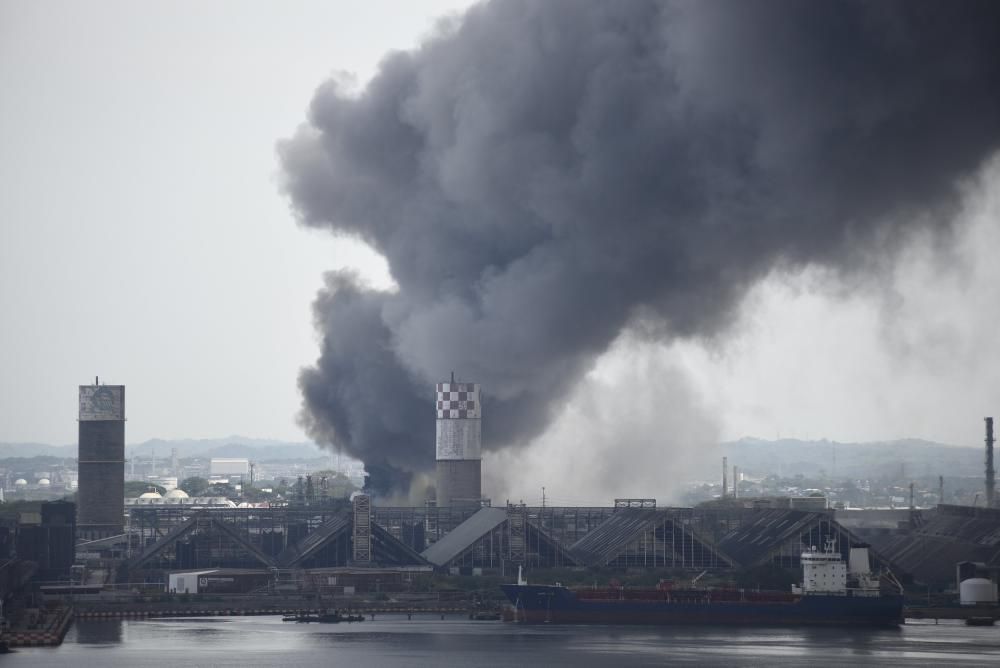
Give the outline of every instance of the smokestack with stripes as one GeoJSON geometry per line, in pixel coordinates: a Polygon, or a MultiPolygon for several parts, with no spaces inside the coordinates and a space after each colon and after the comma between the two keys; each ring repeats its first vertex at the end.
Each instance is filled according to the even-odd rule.
{"type": "Polygon", "coordinates": [[[436,469],[437,477],[437,506],[449,506],[481,503],[481,417],[480,386],[475,383],[456,383],[452,373],[450,382],[437,383],[436,469]]]}

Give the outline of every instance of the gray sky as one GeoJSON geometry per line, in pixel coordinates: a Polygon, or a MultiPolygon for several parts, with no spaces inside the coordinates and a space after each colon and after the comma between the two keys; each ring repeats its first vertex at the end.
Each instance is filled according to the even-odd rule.
{"type": "Polygon", "coordinates": [[[347,71],[367,80],[386,50],[412,47],[440,15],[464,3],[451,0],[424,2],[9,2],[0,2],[0,312],[3,316],[0,338],[0,441],[76,442],[75,387],[99,374],[108,382],[127,384],[128,440],[156,437],[210,437],[235,433],[302,440],[293,418],[298,406],[297,370],[317,355],[309,307],[325,270],[345,264],[360,264],[375,281],[387,279],[378,259],[357,245],[297,228],[276,185],[275,142],[301,123],[315,87],[335,71],[347,71]]]}
{"type": "MultiPolygon", "coordinates": [[[[128,440],[237,434],[298,440],[305,437],[293,418],[301,402],[296,382],[299,369],[318,356],[310,309],[324,270],[356,265],[376,287],[389,284],[384,263],[361,245],[297,226],[278,187],[275,142],[295,132],[318,85],[335,71],[352,72],[364,83],[386,50],[415,46],[439,16],[464,2],[133,3],[0,2],[0,441],[75,442],[75,388],[99,373],[104,381],[127,384],[128,440]]],[[[990,248],[998,247],[1000,169],[985,169],[970,183],[951,261],[928,253],[919,238],[882,282],[847,286],[818,271],[774,274],[749,295],[738,322],[721,341],[672,343],[669,348],[625,338],[603,357],[532,452],[539,462],[565,461],[570,448],[599,424],[613,441],[622,411],[586,411],[622,387],[647,382],[637,421],[652,433],[680,425],[697,441],[746,435],[865,440],[911,436],[969,445],[981,442],[982,415],[1000,414],[1000,368],[994,327],[1000,281],[990,248]],[[702,415],[693,423],[670,412],[702,415]]]]}

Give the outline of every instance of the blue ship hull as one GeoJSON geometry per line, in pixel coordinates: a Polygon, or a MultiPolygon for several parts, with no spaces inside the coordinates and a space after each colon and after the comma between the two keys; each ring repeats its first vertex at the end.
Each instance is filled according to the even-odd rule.
{"type": "Polygon", "coordinates": [[[813,594],[802,596],[776,594],[768,601],[766,595],[733,595],[730,600],[721,600],[709,592],[646,592],[647,598],[590,598],[561,586],[505,584],[501,586],[514,608],[515,621],[527,623],[583,624],[712,625],[831,626],[889,627],[903,624],[903,600],[901,596],[865,596],[813,594]]]}

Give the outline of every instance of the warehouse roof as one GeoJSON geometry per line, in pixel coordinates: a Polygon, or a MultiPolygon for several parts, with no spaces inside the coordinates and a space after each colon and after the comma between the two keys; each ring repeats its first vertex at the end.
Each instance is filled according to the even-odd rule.
{"type": "Polygon", "coordinates": [[[503,523],[508,518],[505,510],[501,508],[486,507],[481,509],[442,538],[426,549],[421,556],[431,563],[437,566],[443,566],[449,562],[482,537],[503,523]]]}
{"type": "Polygon", "coordinates": [[[797,539],[800,535],[818,522],[834,523],[830,512],[783,509],[771,509],[757,512],[755,517],[729,533],[720,540],[719,546],[745,567],[757,565],[773,550],[779,547],[788,540],[797,539]]]}
{"type": "Polygon", "coordinates": [[[659,528],[668,523],[694,545],[717,558],[720,562],[732,564],[734,560],[708,540],[703,538],[690,526],[684,523],[683,513],[671,508],[652,509],[625,508],[617,510],[593,530],[582,537],[569,548],[570,552],[580,563],[595,566],[602,566],[610,563],[637,541],[651,531],[656,537],[659,528]]]}
{"type": "Polygon", "coordinates": [[[569,551],[581,562],[590,565],[603,565],[609,561],[629,543],[643,534],[657,517],[659,511],[647,509],[623,509],[613,514],[571,546],[569,551]]]}
{"type": "Polygon", "coordinates": [[[945,585],[954,582],[956,564],[961,561],[973,561],[985,563],[989,566],[1000,566],[1000,509],[993,509],[944,505],[939,505],[935,511],[919,515],[916,529],[884,536],[873,536],[871,540],[875,547],[900,567],[903,571],[912,575],[919,581],[930,584],[945,585]]]}

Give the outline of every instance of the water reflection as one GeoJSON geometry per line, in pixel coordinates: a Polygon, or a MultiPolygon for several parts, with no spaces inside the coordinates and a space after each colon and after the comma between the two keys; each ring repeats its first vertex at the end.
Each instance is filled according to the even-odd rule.
{"type": "Polygon", "coordinates": [[[119,620],[87,620],[74,623],[73,628],[76,632],[70,631],[67,639],[83,645],[98,644],[114,644],[121,643],[123,638],[123,622],[119,620]]]}
{"type": "Polygon", "coordinates": [[[411,619],[387,616],[372,622],[327,625],[282,623],[279,617],[253,617],[110,621],[82,620],[75,624],[62,647],[22,649],[9,661],[11,667],[60,668],[70,665],[80,668],[169,668],[210,665],[219,668],[350,666],[464,668],[471,666],[573,668],[643,667],[681,664],[703,666],[755,665],[780,668],[804,666],[888,666],[892,667],[1000,665],[1000,635],[995,628],[971,628],[960,625],[911,625],[900,630],[711,628],[707,627],[667,628],[597,626],[548,626],[530,627],[452,619],[411,619]]]}

